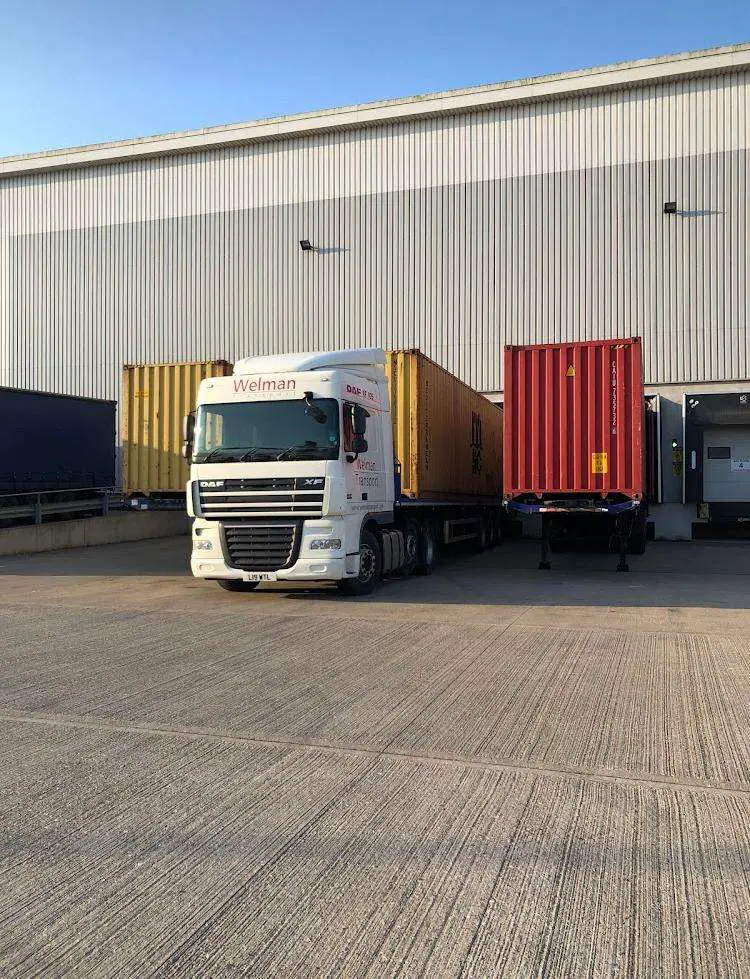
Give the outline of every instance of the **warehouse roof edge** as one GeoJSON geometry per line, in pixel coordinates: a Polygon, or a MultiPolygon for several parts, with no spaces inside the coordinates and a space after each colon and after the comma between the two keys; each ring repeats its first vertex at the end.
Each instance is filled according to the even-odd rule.
{"type": "Polygon", "coordinates": [[[280,140],[319,133],[485,109],[501,105],[571,96],[610,89],[645,86],[652,82],[737,71],[750,67],[750,41],[733,45],[536,77],[444,92],[315,111],[301,114],[180,132],[0,158],[0,178],[170,155],[192,151],[196,152],[256,142],[280,140]]]}

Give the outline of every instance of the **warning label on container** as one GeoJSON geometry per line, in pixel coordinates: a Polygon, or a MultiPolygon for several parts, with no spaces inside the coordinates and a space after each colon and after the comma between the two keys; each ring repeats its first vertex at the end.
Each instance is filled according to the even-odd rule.
{"type": "Polygon", "coordinates": [[[575,377],[576,375],[575,369],[573,365],[571,363],[567,369],[566,373],[566,377],[575,377]]]}
{"type": "Polygon", "coordinates": [[[741,472],[750,474],[750,458],[731,458],[730,465],[730,472],[741,472]]]}
{"type": "Polygon", "coordinates": [[[595,452],[591,454],[591,473],[597,475],[603,475],[608,473],[608,454],[605,452],[595,452]]]}

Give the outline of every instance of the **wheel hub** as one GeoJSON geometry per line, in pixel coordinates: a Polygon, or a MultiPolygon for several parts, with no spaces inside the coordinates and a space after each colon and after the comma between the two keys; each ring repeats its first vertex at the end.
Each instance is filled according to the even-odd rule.
{"type": "Polygon", "coordinates": [[[364,581],[369,581],[375,573],[375,556],[372,550],[369,546],[364,546],[361,551],[360,556],[360,578],[364,581]]]}

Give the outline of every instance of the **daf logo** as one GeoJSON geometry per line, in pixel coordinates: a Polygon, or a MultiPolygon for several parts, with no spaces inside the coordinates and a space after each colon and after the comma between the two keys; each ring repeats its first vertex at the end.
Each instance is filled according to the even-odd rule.
{"type": "Polygon", "coordinates": [[[208,481],[200,481],[200,487],[208,489],[209,488],[224,488],[224,480],[210,480],[208,481]]]}
{"type": "Polygon", "coordinates": [[[319,486],[322,481],[320,478],[305,478],[303,481],[303,485],[312,487],[319,486]]]}

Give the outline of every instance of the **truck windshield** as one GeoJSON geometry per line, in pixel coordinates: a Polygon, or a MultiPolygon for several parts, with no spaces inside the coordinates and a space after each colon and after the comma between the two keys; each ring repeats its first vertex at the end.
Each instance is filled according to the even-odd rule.
{"type": "Polygon", "coordinates": [[[312,403],[316,411],[312,411],[304,400],[210,404],[200,406],[197,412],[193,461],[197,463],[208,462],[264,462],[276,460],[336,460],[339,455],[339,404],[333,399],[315,399],[312,403]]]}

